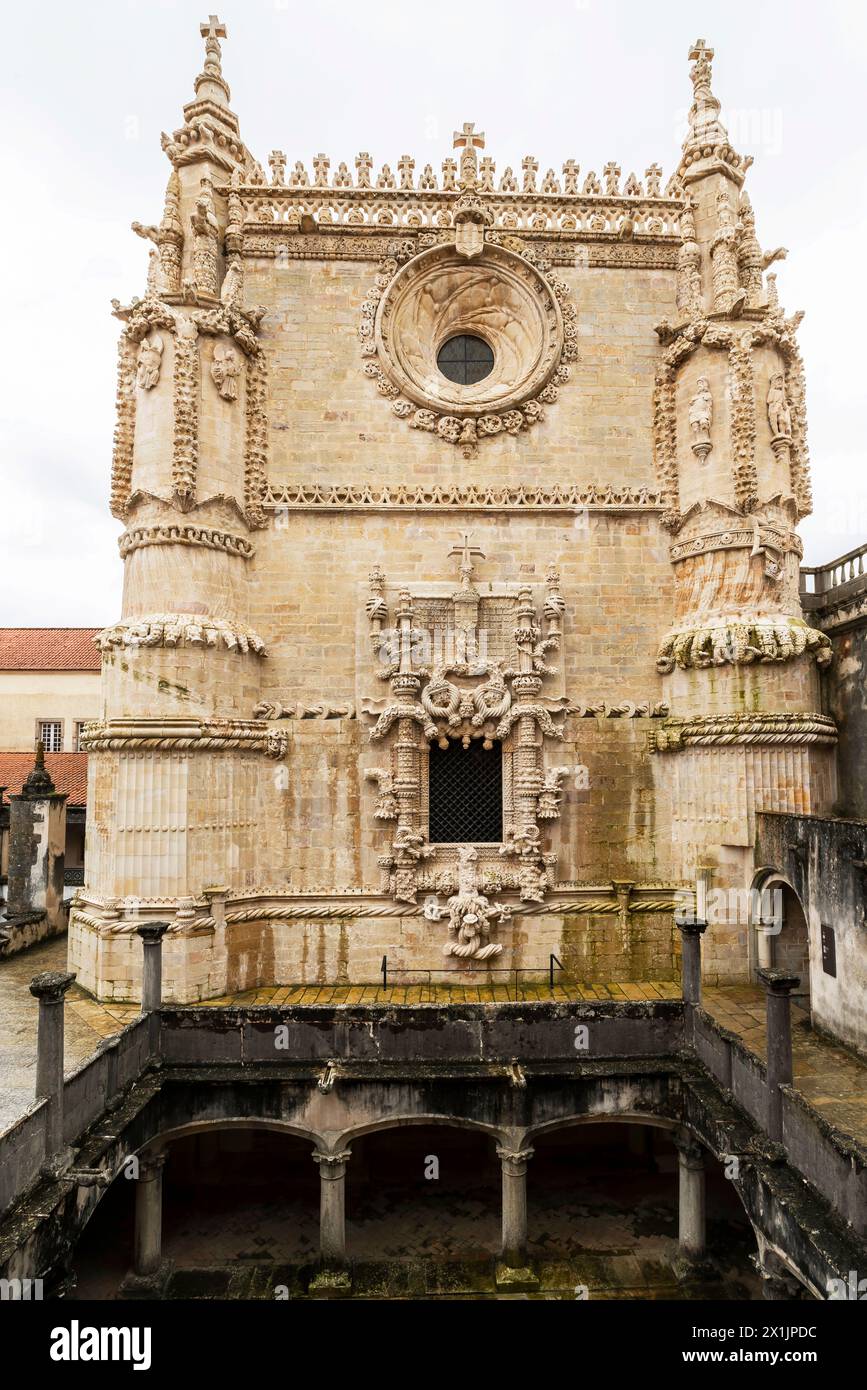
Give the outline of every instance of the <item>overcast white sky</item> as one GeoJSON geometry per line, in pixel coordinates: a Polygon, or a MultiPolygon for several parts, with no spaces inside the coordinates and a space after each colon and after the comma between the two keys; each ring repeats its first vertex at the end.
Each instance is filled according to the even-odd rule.
{"type": "MultiPolygon", "coordinates": [[[[324,150],[335,164],[367,149],[377,165],[411,152],[420,166],[451,154],[451,132],[465,120],[475,121],[499,170],[532,152],[543,170],[573,156],[585,172],[616,159],[626,176],[658,160],[667,176],[676,164],[690,92],[687,51],[702,36],[715,47],[714,82],[736,148],[756,157],[748,179],[762,245],[790,248],[778,280],[783,307],[808,311],[800,336],[806,360],[815,514],[802,526],[807,563],[823,563],[867,540],[862,333],[867,322],[867,191],[864,108],[867,79],[867,5],[841,0],[727,0],[723,3],[632,0],[443,0],[423,5],[411,0],[232,0],[218,12],[229,28],[222,61],[245,141],[262,163],[276,146],[293,162],[324,150]]],[[[0,487],[3,559],[0,625],[97,625],[115,620],[120,610],[121,569],[108,499],[118,327],[108,301],[143,292],[148,246],[129,231],[131,220],[158,221],[169,167],[158,136],[177,127],[203,57],[198,23],[206,17],[204,0],[45,0],[5,7],[1,110],[7,207],[0,226],[5,308],[0,381],[0,487]]]]}

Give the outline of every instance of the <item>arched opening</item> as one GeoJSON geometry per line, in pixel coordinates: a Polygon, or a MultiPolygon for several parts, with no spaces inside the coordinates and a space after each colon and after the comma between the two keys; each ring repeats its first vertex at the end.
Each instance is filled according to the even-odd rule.
{"type": "MultiPolygon", "coordinates": [[[[317,1261],[319,1248],[319,1177],[309,1140],[277,1130],[235,1125],[226,1128],[206,1127],[167,1141],[163,1183],[162,1257],[174,1267],[168,1295],[173,1298],[220,1297],[254,1298],[276,1282],[296,1283],[301,1269],[317,1261]]],[[[120,1172],[83,1232],[70,1263],[77,1282],[71,1298],[113,1299],[133,1264],[136,1182],[120,1172]]]]}
{"type": "Polygon", "coordinates": [[[792,996],[793,1003],[809,1010],[810,986],[810,956],[809,927],[805,911],[796,891],[785,878],[773,869],[758,875],[753,886],[753,917],[756,942],[756,968],[771,967],[783,970],[800,978],[800,985],[792,996]]]}
{"type": "Polygon", "coordinates": [[[500,1165],[490,1133],[444,1124],[413,1124],[351,1137],[352,1156],[347,1169],[347,1245],[355,1272],[356,1288],[367,1279],[387,1281],[392,1291],[399,1291],[402,1283],[420,1279],[431,1291],[449,1278],[443,1271],[458,1265],[490,1264],[498,1252],[501,1232],[500,1165]]]}
{"type": "Polygon", "coordinates": [[[589,1298],[662,1299],[760,1298],[762,1285],[750,1260],[756,1249],[754,1234],[733,1184],[714,1156],[705,1152],[706,1254],[694,1269],[685,1270],[679,1246],[679,1160],[671,1132],[654,1124],[597,1121],[551,1127],[531,1137],[534,1155],[528,1170],[528,1255],[540,1272],[543,1286],[554,1279],[587,1289],[589,1298]]]}

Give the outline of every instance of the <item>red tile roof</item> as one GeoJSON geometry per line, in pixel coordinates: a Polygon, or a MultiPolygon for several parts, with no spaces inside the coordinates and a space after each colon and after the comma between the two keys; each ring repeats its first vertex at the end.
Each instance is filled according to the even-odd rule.
{"type": "Polygon", "coordinates": [[[100,629],[94,628],[0,628],[0,670],[100,671],[101,653],[92,640],[100,629]]]}
{"type": "MultiPolygon", "coordinates": [[[[45,765],[58,792],[68,793],[68,805],[86,805],[87,768],[87,753],[46,753],[45,765]]],[[[19,793],[28,774],[33,769],[35,754],[28,752],[0,752],[0,786],[5,786],[4,801],[11,795],[19,793]]]]}

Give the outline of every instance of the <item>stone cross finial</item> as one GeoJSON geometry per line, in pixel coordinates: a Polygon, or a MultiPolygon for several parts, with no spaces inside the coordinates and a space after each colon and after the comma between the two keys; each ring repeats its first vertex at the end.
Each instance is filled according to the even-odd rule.
{"type": "Polygon", "coordinates": [[[603,175],[606,181],[606,193],[615,196],[619,196],[619,179],[621,175],[621,168],[613,161],[607,164],[603,171],[603,175]]]}
{"type": "Polygon", "coordinates": [[[471,188],[476,185],[478,169],[476,150],[484,148],[485,142],[484,133],[474,131],[474,122],[465,122],[461,131],[454,131],[453,140],[454,148],[462,150],[460,161],[460,179],[462,188],[471,188]]]}
{"type": "Polygon", "coordinates": [[[442,163],[443,185],[443,190],[454,190],[455,186],[455,176],[457,169],[455,161],[450,158],[446,158],[442,163]]]}
{"type": "Polygon", "coordinates": [[[410,190],[413,188],[413,173],[415,166],[415,162],[408,153],[400,156],[397,166],[400,177],[400,188],[410,190]]]}
{"type": "Polygon", "coordinates": [[[569,159],[562,165],[562,172],[564,176],[564,193],[573,195],[578,193],[578,184],[579,164],[573,159],[569,159]]]}
{"type": "Polygon", "coordinates": [[[219,20],[216,15],[210,15],[207,23],[200,24],[200,34],[205,40],[206,55],[205,66],[205,71],[221,75],[221,53],[219,39],[227,37],[227,30],[225,24],[219,20]]]}
{"type": "Polygon", "coordinates": [[[690,70],[690,76],[693,84],[696,101],[700,96],[711,97],[712,63],[714,55],[714,50],[708,46],[703,39],[698,39],[689,51],[689,59],[693,64],[690,70]]]}
{"type": "Polygon", "coordinates": [[[319,153],[313,156],[314,181],[317,187],[327,187],[329,183],[330,160],[326,154],[319,153]]]}
{"type": "Polygon", "coordinates": [[[281,186],[285,184],[285,176],[286,156],[284,152],[280,150],[273,150],[268,157],[268,162],[272,175],[272,183],[281,186]]]}
{"type": "Polygon", "coordinates": [[[465,122],[461,131],[455,131],[453,137],[453,148],[460,148],[468,147],[481,149],[485,148],[485,134],[481,132],[475,132],[473,122],[465,122]]]}
{"type": "Polygon", "coordinates": [[[459,571],[462,579],[467,583],[471,579],[474,569],[473,557],[485,558],[484,552],[470,543],[468,534],[464,534],[462,543],[452,548],[448,557],[460,557],[459,571]]]}
{"type": "Polygon", "coordinates": [[[214,15],[210,15],[207,23],[200,24],[200,32],[203,37],[217,39],[227,37],[227,30],[225,24],[214,15]]]}
{"type": "Polygon", "coordinates": [[[536,192],[536,175],[539,167],[538,160],[527,154],[522,161],[522,167],[524,176],[523,189],[524,192],[536,192]]]}
{"type": "Polygon", "coordinates": [[[647,197],[660,197],[660,182],[662,174],[662,168],[655,163],[646,169],[645,174],[647,185],[647,197]]]}
{"type": "Polygon", "coordinates": [[[360,152],[355,160],[355,164],[357,171],[357,187],[364,188],[370,187],[370,178],[372,167],[372,159],[368,152],[360,152]]]}

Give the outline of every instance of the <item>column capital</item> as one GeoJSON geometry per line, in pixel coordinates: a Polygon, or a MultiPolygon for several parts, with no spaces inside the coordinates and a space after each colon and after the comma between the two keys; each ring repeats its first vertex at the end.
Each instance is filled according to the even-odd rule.
{"type": "Polygon", "coordinates": [[[704,934],[707,929],[708,924],[706,920],[695,918],[679,918],[676,914],[675,921],[678,930],[686,937],[692,937],[697,938],[704,934]]]}
{"type": "Polygon", "coordinates": [[[144,923],[136,928],[136,932],[142,940],[145,946],[158,945],[169,928],[170,923],[166,922],[157,921],[144,923]]]}
{"type": "Polygon", "coordinates": [[[151,1181],[160,1176],[168,1157],[167,1152],[163,1150],[158,1152],[138,1156],[139,1166],[139,1174],[138,1181],[151,1181]]]}
{"type": "Polygon", "coordinates": [[[765,986],[768,994],[785,997],[789,996],[800,983],[800,977],[789,973],[785,970],[774,968],[764,968],[757,971],[758,977],[765,986]]]}
{"type": "Polygon", "coordinates": [[[72,972],[58,972],[49,971],[40,973],[33,977],[29,987],[31,994],[42,1002],[55,1003],[62,1002],[65,993],[76,979],[76,974],[72,972]]]}
{"type": "Polygon", "coordinates": [[[530,1146],[525,1146],[518,1148],[511,1148],[504,1145],[497,1145],[496,1151],[501,1160],[503,1166],[507,1171],[511,1170],[515,1176],[519,1176],[525,1172],[527,1163],[534,1155],[534,1149],[530,1146]]]}
{"type": "Polygon", "coordinates": [[[687,1131],[679,1130],[672,1136],[674,1144],[679,1153],[681,1162],[687,1167],[696,1169],[704,1167],[705,1157],[706,1152],[704,1146],[687,1131]]]}
{"type": "Polygon", "coordinates": [[[332,1152],[314,1151],[312,1155],[313,1161],[320,1167],[320,1174],[323,1179],[338,1179],[344,1176],[347,1163],[351,1157],[351,1150],[332,1152]]]}

